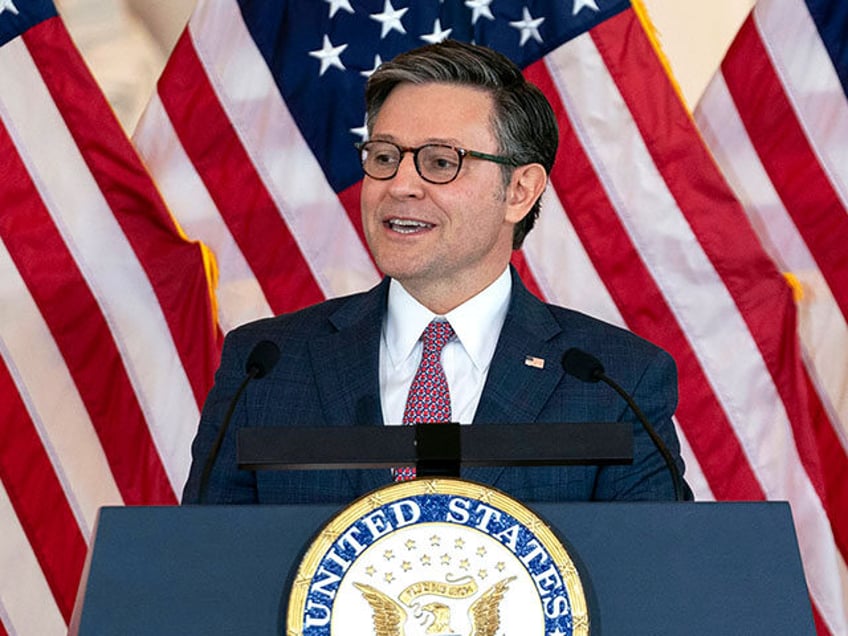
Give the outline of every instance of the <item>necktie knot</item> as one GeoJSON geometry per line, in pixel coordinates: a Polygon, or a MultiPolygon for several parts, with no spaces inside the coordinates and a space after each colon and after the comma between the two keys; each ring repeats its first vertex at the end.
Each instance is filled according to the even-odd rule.
{"type": "Polygon", "coordinates": [[[454,335],[454,331],[449,322],[445,321],[432,320],[427,326],[421,336],[425,356],[429,353],[436,353],[440,354],[444,347],[454,335]]]}

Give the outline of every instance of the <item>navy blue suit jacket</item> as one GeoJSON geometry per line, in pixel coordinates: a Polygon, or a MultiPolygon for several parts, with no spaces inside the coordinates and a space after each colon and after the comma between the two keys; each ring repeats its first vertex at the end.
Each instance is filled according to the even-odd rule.
{"type": "MultiPolygon", "coordinates": [[[[214,385],[207,398],[192,449],[193,462],[183,495],[183,503],[197,503],[201,471],[232,397],[245,376],[245,360],[256,343],[267,338],[279,346],[282,358],[267,376],[251,382],[237,405],[209,482],[206,501],[213,503],[346,503],[391,481],[390,470],[274,471],[239,471],[236,466],[234,432],[245,426],[320,426],[383,425],[378,375],[381,328],[387,305],[388,278],[370,291],[327,301],[297,312],[246,324],[227,334],[214,385]]],[[[578,347],[599,357],[607,372],[630,393],[664,439],[683,472],[676,435],[671,419],[677,403],[676,368],[669,354],[632,333],[571,310],[545,304],[528,292],[514,271],[512,298],[473,424],[551,422],[634,421],[634,461],[632,465],[605,466],[463,468],[462,478],[487,483],[522,501],[653,500],[674,499],[672,481],[662,457],[621,398],[604,383],[588,384],[564,374],[560,358],[569,347],[578,347]],[[543,369],[525,365],[528,354],[546,361],[543,369]]]]}

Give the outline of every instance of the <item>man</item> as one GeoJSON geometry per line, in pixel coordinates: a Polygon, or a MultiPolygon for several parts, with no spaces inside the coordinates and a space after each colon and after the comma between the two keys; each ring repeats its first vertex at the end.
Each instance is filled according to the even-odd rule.
{"type": "MultiPolygon", "coordinates": [[[[215,384],[207,400],[193,447],[193,464],[182,500],[198,502],[202,470],[231,400],[244,377],[245,361],[257,342],[268,339],[280,346],[281,358],[267,376],[250,384],[237,406],[208,483],[206,501],[220,503],[344,503],[405,475],[391,470],[258,472],[236,470],[234,432],[244,426],[379,426],[424,421],[456,421],[477,426],[506,423],[636,420],[618,395],[604,385],[584,383],[564,373],[560,361],[566,350],[574,346],[595,354],[634,397],[669,448],[681,472],[684,468],[671,418],[677,404],[674,361],[663,351],[628,332],[564,308],[545,305],[528,292],[508,261],[533,226],[556,152],[558,137],[555,116],[540,90],[525,81],[518,68],[506,58],[486,48],[448,41],[408,52],[381,66],[368,81],[366,96],[369,141],[359,146],[364,172],[361,201],[363,227],[373,258],[387,278],[372,290],[239,327],[228,335],[215,384]],[[422,375],[435,384],[422,391],[422,375]]],[[[462,469],[462,477],[492,485],[523,501],[673,499],[674,491],[667,467],[643,428],[635,424],[633,465],[462,469]]]]}

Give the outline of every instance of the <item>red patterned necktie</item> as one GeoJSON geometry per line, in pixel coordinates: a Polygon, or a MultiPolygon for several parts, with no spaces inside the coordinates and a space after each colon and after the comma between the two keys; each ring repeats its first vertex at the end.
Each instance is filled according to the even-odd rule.
{"type": "MultiPolygon", "coordinates": [[[[432,320],[428,325],[421,337],[423,348],[422,358],[409,390],[403,418],[403,425],[423,423],[449,422],[451,417],[451,403],[448,385],[441,361],[442,350],[455,333],[447,321],[432,320]]],[[[410,466],[393,469],[394,481],[406,481],[415,478],[415,468],[410,466]]]]}

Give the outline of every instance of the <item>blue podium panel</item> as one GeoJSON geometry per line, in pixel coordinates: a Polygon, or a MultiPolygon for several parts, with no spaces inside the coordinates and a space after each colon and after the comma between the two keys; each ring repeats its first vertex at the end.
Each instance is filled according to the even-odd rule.
{"type": "Polygon", "coordinates": [[[780,501],[763,503],[615,504],[569,504],[556,507],[538,506],[538,512],[558,529],[560,537],[580,569],[588,593],[592,633],[605,636],[632,634],[659,635],[815,635],[815,628],[789,505],[780,501]]]}
{"type": "Polygon", "coordinates": [[[182,507],[118,507],[101,509],[86,567],[87,582],[80,592],[75,613],[82,609],[79,619],[79,635],[186,635],[240,634],[258,636],[283,634],[289,575],[297,570],[298,559],[316,531],[338,510],[330,506],[186,506],[182,507]]]}
{"type": "MultiPolygon", "coordinates": [[[[780,502],[760,503],[581,503],[528,505],[554,528],[580,571],[588,599],[591,636],[686,634],[690,636],[725,634],[814,636],[815,631],[789,506],[780,502]]],[[[102,508],[70,634],[87,635],[249,634],[253,636],[282,635],[290,580],[312,538],[339,509],[331,506],[191,506],[169,507],[102,508]]]]}

